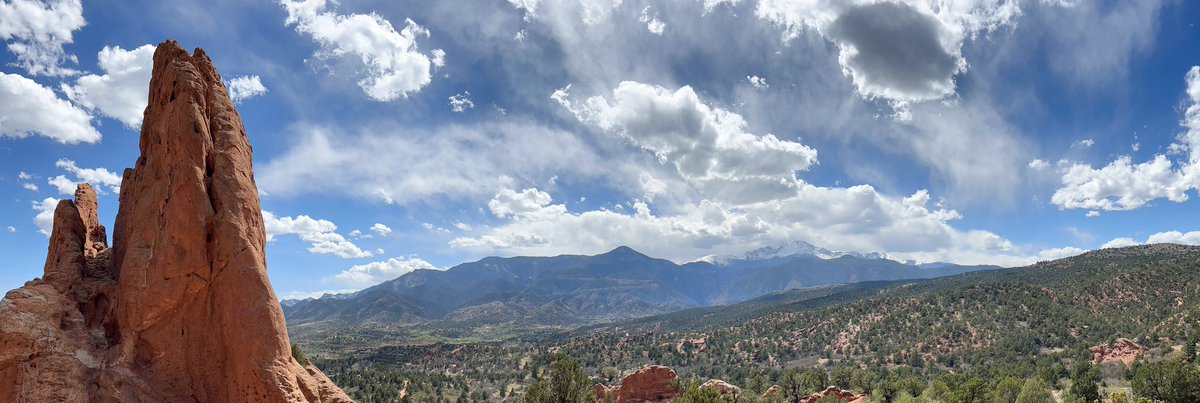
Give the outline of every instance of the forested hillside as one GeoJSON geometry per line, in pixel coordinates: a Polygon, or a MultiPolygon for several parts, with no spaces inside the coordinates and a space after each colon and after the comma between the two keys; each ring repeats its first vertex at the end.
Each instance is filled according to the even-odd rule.
{"type": "MultiPolygon", "coordinates": [[[[408,345],[342,352],[343,359],[323,362],[338,383],[367,402],[393,399],[407,380],[406,396],[457,401],[466,390],[469,400],[517,399],[538,376],[544,376],[554,353],[578,359],[584,373],[597,383],[619,383],[623,375],[650,364],[670,365],[686,381],[723,380],[743,388],[742,398],[759,397],[772,385],[795,381],[797,374],[824,375],[827,383],[876,398],[925,395],[932,401],[989,401],[996,388],[1033,382],[1063,399],[1084,391],[1086,384],[1095,384],[1099,394],[1139,389],[1139,370],[1144,378],[1173,371],[1177,386],[1186,389],[1195,370],[1192,363],[1180,369],[1164,363],[1182,363],[1193,357],[1200,304],[1200,248],[1171,245],[1153,245],[1095,251],[1076,257],[1019,268],[972,273],[920,282],[862,284],[783,293],[732,306],[684,311],[570,333],[498,343],[408,345]],[[1093,347],[1112,344],[1125,337],[1142,348],[1128,366],[1120,362],[1093,363],[1093,347]]],[[[1149,393],[1143,378],[1141,396],[1149,393]]]]}

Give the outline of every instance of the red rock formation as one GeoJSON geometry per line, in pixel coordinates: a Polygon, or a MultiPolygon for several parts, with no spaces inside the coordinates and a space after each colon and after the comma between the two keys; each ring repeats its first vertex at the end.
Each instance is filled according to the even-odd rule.
{"type": "Polygon", "coordinates": [[[783,390],[781,386],[777,385],[773,385],[768,388],[761,398],[760,400],[767,401],[771,401],[782,394],[783,390]]]}
{"type": "Polygon", "coordinates": [[[1120,338],[1109,347],[1103,345],[1097,346],[1092,348],[1094,365],[1110,362],[1120,362],[1128,366],[1132,365],[1135,360],[1145,353],[1146,348],[1129,339],[1120,338]]]}
{"type": "Polygon", "coordinates": [[[623,379],[618,391],[618,403],[637,402],[651,402],[670,401],[678,393],[673,382],[677,377],[675,371],[668,367],[656,365],[652,365],[641,369],[623,379]]]}
{"type": "Polygon", "coordinates": [[[615,400],[619,393],[619,388],[612,387],[599,383],[593,385],[593,390],[594,400],[598,402],[605,402],[615,400]]]}
{"type": "Polygon", "coordinates": [[[124,175],[112,250],[107,249],[104,228],[98,224],[95,194],[89,186],[80,186],[75,200],[58,203],[44,277],[8,293],[0,304],[0,401],[161,401],[264,402],[349,401],[348,397],[313,366],[302,367],[292,356],[282,312],[267,278],[264,254],[265,232],[251,166],[251,149],[240,119],[215,68],[201,49],[191,55],[169,40],[156,49],[148,105],[143,119],[139,160],[124,175]]]}

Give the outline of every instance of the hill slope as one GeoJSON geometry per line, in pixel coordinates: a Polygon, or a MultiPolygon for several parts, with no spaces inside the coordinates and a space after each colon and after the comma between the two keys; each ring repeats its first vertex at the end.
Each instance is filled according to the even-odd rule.
{"type": "Polygon", "coordinates": [[[847,255],[829,259],[812,256],[772,257],[770,264],[730,267],[704,262],[695,262],[682,265],[644,255],[625,246],[594,256],[578,256],[490,258],[457,266],[445,271],[420,270],[350,295],[287,302],[284,308],[289,324],[300,325],[329,322],[344,326],[367,325],[396,325],[440,321],[437,326],[467,328],[505,324],[568,326],[678,311],[683,309],[741,302],[767,294],[788,290],[867,281],[929,278],[993,268],[986,266],[958,266],[920,267],[883,259],[870,259],[847,255]]]}

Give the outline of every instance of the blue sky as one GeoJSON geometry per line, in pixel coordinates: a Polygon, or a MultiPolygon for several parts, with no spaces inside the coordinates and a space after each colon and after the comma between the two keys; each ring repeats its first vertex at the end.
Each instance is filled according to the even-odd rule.
{"type": "Polygon", "coordinates": [[[235,94],[255,152],[255,168],[271,239],[268,248],[269,273],[278,294],[286,296],[359,289],[417,268],[443,268],[488,255],[593,254],[623,245],[680,262],[799,239],[832,249],[885,252],[898,259],[1017,265],[1103,247],[1149,242],[1200,243],[1196,202],[1200,163],[1200,3],[1177,1],[893,1],[705,0],[701,1],[503,0],[468,2],[382,1],[183,2],[2,0],[0,11],[0,175],[0,252],[7,259],[0,283],[7,290],[41,274],[47,239],[39,230],[38,208],[82,180],[101,187],[101,222],[112,225],[121,171],[134,162],[153,45],[169,38],[208,51],[235,94]]]}

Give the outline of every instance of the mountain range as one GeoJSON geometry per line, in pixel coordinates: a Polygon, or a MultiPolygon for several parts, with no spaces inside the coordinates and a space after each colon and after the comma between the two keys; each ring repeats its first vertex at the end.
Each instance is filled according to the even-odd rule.
{"type": "Polygon", "coordinates": [[[793,242],[733,256],[713,258],[681,264],[651,257],[624,246],[596,256],[568,255],[549,257],[490,257],[444,270],[418,270],[352,294],[329,295],[314,299],[284,301],[284,311],[290,325],[297,326],[319,323],[342,326],[364,325],[400,326],[437,321],[444,326],[467,328],[507,324],[553,326],[570,326],[646,316],[694,308],[736,303],[782,291],[860,282],[934,278],[997,267],[944,264],[918,266],[885,259],[883,255],[831,251],[802,242],[793,242]]]}

